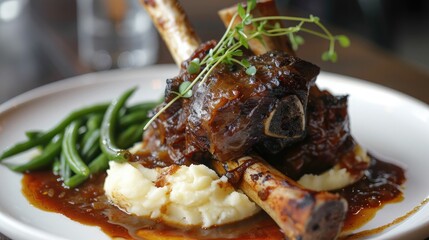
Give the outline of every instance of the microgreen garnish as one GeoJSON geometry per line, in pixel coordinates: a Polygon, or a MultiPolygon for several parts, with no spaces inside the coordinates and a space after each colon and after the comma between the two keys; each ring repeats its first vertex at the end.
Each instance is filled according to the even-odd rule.
{"type": "Polygon", "coordinates": [[[201,67],[199,58],[196,58],[191,61],[190,62],[188,67],[187,70],[189,74],[195,74],[200,72],[200,69],[201,67]]]}
{"type": "Polygon", "coordinates": [[[146,125],[145,129],[164,111],[180,98],[188,98],[192,96],[192,89],[196,83],[202,84],[219,64],[237,64],[241,66],[245,69],[246,74],[253,76],[257,73],[256,67],[251,65],[246,59],[239,60],[243,55],[241,48],[249,48],[249,40],[256,39],[263,43],[263,36],[271,37],[287,35],[288,36],[293,49],[297,50],[299,46],[304,43],[304,38],[296,33],[303,32],[314,35],[327,40],[329,44],[328,50],[322,53],[322,60],[326,61],[337,62],[337,54],[335,50],[335,44],[337,41],[341,47],[348,47],[351,41],[344,35],[333,36],[320,21],[318,17],[311,15],[307,18],[298,17],[280,16],[252,17],[251,11],[256,7],[256,0],[247,0],[247,5],[238,4],[236,14],[234,14],[228,26],[226,31],[218,43],[214,48],[210,49],[208,54],[202,59],[192,59],[189,63],[187,70],[188,73],[197,75],[192,82],[185,81],[179,87],[179,91],[176,97],[166,104],[158,111],[146,125]],[[269,25],[269,21],[282,21],[297,22],[296,26],[283,27],[278,23],[269,25]],[[314,24],[319,30],[307,28],[307,24],[314,24]],[[233,26],[238,16],[242,19],[237,25],[233,26]],[[251,28],[246,28],[247,25],[251,25],[251,28]]]}
{"type": "Polygon", "coordinates": [[[188,98],[192,97],[192,90],[186,90],[191,83],[190,81],[185,81],[181,83],[179,87],[179,95],[180,95],[184,98],[188,98]]]}
{"type": "Polygon", "coordinates": [[[252,76],[255,75],[257,70],[256,70],[255,66],[249,66],[251,67],[247,68],[245,72],[247,72],[245,73],[252,76]]]}
{"type": "Polygon", "coordinates": [[[338,41],[341,46],[344,47],[349,47],[350,45],[350,41],[348,37],[344,35],[339,35],[335,37],[338,41]]]}

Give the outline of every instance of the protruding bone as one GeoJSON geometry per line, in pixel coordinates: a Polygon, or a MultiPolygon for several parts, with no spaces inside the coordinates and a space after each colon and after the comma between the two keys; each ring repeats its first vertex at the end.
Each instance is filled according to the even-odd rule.
{"type": "Polygon", "coordinates": [[[221,174],[233,174],[232,178],[236,178],[240,179],[238,185],[242,191],[269,214],[272,218],[280,227],[289,239],[335,239],[342,227],[347,209],[347,202],[338,195],[325,192],[316,192],[304,189],[294,181],[285,176],[262,159],[254,156],[248,156],[242,158],[237,161],[230,161],[223,163],[216,161],[213,162],[214,167],[217,172],[221,174]]]}
{"type": "MultiPolygon", "coordinates": [[[[295,54],[290,44],[289,40],[287,36],[267,37],[264,36],[263,39],[264,45],[259,40],[253,39],[249,41],[249,45],[252,51],[256,55],[260,55],[269,51],[274,50],[280,50],[285,51],[289,54],[294,56],[295,54]]],[[[276,7],[275,2],[271,0],[260,0],[252,11],[251,13],[255,19],[257,17],[272,16],[278,16],[279,14],[276,7]]],[[[234,15],[237,11],[237,6],[233,6],[220,10],[218,13],[224,24],[228,26],[234,15]]],[[[270,21],[268,22],[271,26],[277,23],[281,25],[281,21],[270,21]]],[[[235,20],[234,26],[240,22],[241,18],[238,16],[235,20]]],[[[251,25],[246,25],[245,30],[253,29],[253,26],[251,25]]]]}
{"type": "Polygon", "coordinates": [[[278,138],[282,138],[287,139],[291,138],[293,139],[300,138],[304,135],[305,131],[305,115],[304,106],[296,95],[290,95],[292,96],[287,96],[277,103],[275,109],[271,112],[267,118],[264,123],[264,131],[265,135],[278,138]]]}
{"type": "Polygon", "coordinates": [[[196,50],[200,43],[200,40],[195,33],[186,15],[177,0],[141,0],[142,4],[145,8],[166,44],[170,51],[177,65],[180,65],[185,60],[190,57],[192,53],[196,50]]]}

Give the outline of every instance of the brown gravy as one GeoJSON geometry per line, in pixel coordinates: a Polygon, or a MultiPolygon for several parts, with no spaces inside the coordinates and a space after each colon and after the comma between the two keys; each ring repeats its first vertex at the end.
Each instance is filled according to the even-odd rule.
{"type": "MultiPolygon", "coordinates": [[[[127,239],[155,239],[172,237],[172,239],[284,239],[281,231],[268,215],[261,213],[247,220],[220,227],[207,229],[175,227],[168,226],[160,222],[128,215],[117,208],[109,204],[103,193],[103,186],[105,174],[99,174],[94,176],[83,185],[75,189],[64,189],[57,177],[49,171],[26,173],[22,182],[24,194],[33,205],[43,210],[61,213],[70,218],[83,224],[99,226],[106,234],[112,237],[121,237],[127,239]]],[[[399,201],[403,198],[400,186],[405,180],[404,171],[398,166],[378,160],[372,157],[372,163],[364,178],[351,186],[338,191],[349,203],[349,210],[343,231],[350,231],[359,227],[371,219],[384,204],[399,201]]]]}
{"type": "Polygon", "coordinates": [[[398,202],[403,199],[402,193],[400,187],[405,181],[405,177],[403,169],[396,165],[378,160],[371,156],[371,164],[369,168],[362,179],[354,184],[338,191],[337,192],[345,198],[349,202],[349,207],[343,231],[350,231],[358,228],[373,218],[378,210],[384,205],[388,203],[398,202]]]}

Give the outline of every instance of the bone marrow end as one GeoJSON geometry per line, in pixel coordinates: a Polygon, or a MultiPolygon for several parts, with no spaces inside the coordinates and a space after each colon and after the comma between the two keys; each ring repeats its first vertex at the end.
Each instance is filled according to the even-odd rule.
{"type": "Polygon", "coordinates": [[[324,240],[335,239],[338,235],[343,225],[344,220],[346,216],[347,206],[347,202],[343,199],[339,200],[341,201],[335,200],[329,201],[320,206],[313,212],[312,216],[306,225],[304,233],[301,237],[301,239],[319,239],[324,240]]]}

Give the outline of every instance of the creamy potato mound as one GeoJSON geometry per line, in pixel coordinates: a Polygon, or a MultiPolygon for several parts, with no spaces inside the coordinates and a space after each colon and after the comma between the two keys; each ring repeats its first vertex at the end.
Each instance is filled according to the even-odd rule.
{"type": "MultiPolygon", "coordinates": [[[[308,174],[303,175],[297,182],[308,189],[318,191],[328,191],[340,189],[350,185],[360,180],[364,173],[364,170],[351,174],[347,169],[342,167],[341,164],[337,164],[330,169],[318,175],[308,174]]],[[[360,164],[364,163],[368,168],[370,163],[370,159],[367,153],[360,145],[356,145],[354,149],[354,159],[356,164],[360,164]]]]}
{"type": "Polygon", "coordinates": [[[206,228],[238,221],[254,215],[260,210],[255,203],[251,202],[245,194],[236,191],[228,182],[226,177],[219,178],[215,172],[204,165],[174,166],[163,168],[150,169],[137,164],[133,165],[129,163],[118,163],[111,161],[104,187],[105,193],[111,202],[129,213],[154,219],[160,219],[165,222],[177,225],[198,226],[206,228]]]}

